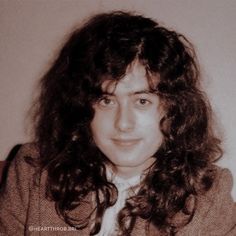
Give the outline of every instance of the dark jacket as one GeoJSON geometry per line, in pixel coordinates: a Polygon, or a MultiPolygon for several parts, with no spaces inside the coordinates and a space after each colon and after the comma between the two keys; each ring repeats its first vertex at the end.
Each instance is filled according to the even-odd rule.
{"type": "MultiPolygon", "coordinates": [[[[83,230],[75,231],[60,218],[56,212],[54,202],[50,201],[45,198],[45,189],[46,173],[41,174],[40,185],[35,184],[34,177],[35,169],[24,160],[23,156],[30,156],[34,158],[38,158],[38,153],[33,144],[27,144],[22,147],[13,161],[9,170],[6,186],[0,197],[0,235],[20,235],[65,235],[88,236],[91,224],[83,230]]],[[[236,206],[230,194],[232,187],[232,176],[228,169],[221,169],[217,167],[217,176],[212,188],[204,195],[198,197],[198,202],[196,211],[192,221],[180,230],[176,236],[236,236],[236,206]]],[[[91,195],[89,195],[84,203],[71,212],[71,216],[75,215],[82,218],[86,217],[91,211],[92,207],[91,195]]],[[[132,232],[132,236],[142,236],[146,235],[145,230],[145,221],[138,217],[132,232]]],[[[150,227],[149,235],[160,235],[154,227],[150,227]]]]}

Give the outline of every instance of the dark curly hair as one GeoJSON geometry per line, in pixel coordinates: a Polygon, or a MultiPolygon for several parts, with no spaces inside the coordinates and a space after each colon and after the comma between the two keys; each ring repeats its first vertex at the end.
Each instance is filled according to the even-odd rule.
{"type": "Polygon", "coordinates": [[[158,84],[154,88],[160,99],[163,111],[163,116],[160,122],[160,128],[163,135],[162,143],[154,155],[156,162],[151,166],[136,195],[126,200],[126,204],[118,216],[120,235],[130,235],[137,217],[145,219],[148,224],[169,235],[173,235],[183,226],[190,222],[194,214],[197,202],[197,195],[202,194],[210,188],[214,180],[214,162],[221,157],[220,141],[213,133],[212,125],[211,108],[199,84],[199,72],[193,47],[184,36],[162,26],[149,18],[126,12],[112,12],[94,16],[80,28],[74,31],[61,50],[54,63],[41,80],[41,92],[34,112],[35,126],[35,140],[39,147],[41,159],[41,167],[48,172],[46,197],[54,201],[57,212],[67,223],[81,229],[88,225],[89,217],[84,219],[71,219],[68,213],[80,205],[89,194],[93,193],[96,201],[96,207],[91,214],[95,214],[95,222],[90,234],[93,235],[99,232],[103,215],[106,209],[115,204],[117,197],[117,190],[114,184],[108,181],[106,176],[104,155],[94,144],[90,126],[94,113],[92,106],[102,95],[101,84],[108,78],[118,81],[125,75],[127,67],[137,59],[146,69],[147,73],[158,77],[158,84]],[[181,213],[185,216],[181,222],[176,223],[176,217],[181,213]]]}

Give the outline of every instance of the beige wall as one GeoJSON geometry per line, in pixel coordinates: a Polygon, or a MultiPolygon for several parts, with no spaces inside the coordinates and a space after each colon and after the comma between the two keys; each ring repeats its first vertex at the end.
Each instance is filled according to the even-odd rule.
{"type": "MultiPolygon", "coordinates": [[[[52,59],[55,52],[68,32],[83,19],[93,13],[109,10],[121,9],[126,10],[134,10],[156,19],[186,35],[195,44],[205,79],[205,84],[214,109],[222,127],[224,135],[225,155],[220,164],[229,168],[236,174],[235,160],[236,156],[236,135],[235,131],[236,117],[236,74],[235,70],[236,52],[236,33],[235,29],[236,15],[236,0],[230,0],[105,0],[0,0],[0,79],[1,83],[0,94],[1,113],[0,118],[0,159],[4,159],[12,146],[17,143],[27,142],[31,138],[25,133],[25,128],[28,123],[25,119],[26,112],[29,107],[35,92],[34,88],[38,79],[52,59]]],[[[236,188],[233,193],[236,200],[236,188]]]]}

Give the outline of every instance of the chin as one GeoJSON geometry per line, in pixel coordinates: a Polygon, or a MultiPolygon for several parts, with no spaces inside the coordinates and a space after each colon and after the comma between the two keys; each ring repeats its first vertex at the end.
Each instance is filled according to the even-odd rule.
{"type": "Polygon", "coordinates": [[[116,160],[112,161],[111,159],[112,163],[116,166],[125,167],[138,167],[143,165],[147,162],[149,158],[145,160],[142,160],[138,161],[137,158],[131,158],[133,159],[128,158],[124,160],[124,158],[123,156],[123,160],[116,160]]]}

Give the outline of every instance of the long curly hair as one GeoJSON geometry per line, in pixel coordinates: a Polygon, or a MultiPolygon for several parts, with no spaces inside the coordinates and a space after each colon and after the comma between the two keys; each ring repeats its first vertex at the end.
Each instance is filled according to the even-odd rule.
{"type": "Polygon", "coordinates": [[[89,194],[93,193],[95,197],[96,207],[91,214],[95,214],[95,222],[90,234],[94,235],[99,232],[104,212],[109,207],[115,204],[118,192],[115,185],[108,181],[106,176],[105,157],[94,143],[90,127],[94,114],[92,106],[102,95],[101,85],[108,78],[118,82],[125,74],[127,67],[137,59],[146,69],[147,73],[159,78],[155,90],[159,97],[162,105],[163,116],[160,122],[160,128],[163,135],[162,143],[154,156],[156,160],[149,170],[141,184],[138,193],[126,200],[125,206],[118,215],[119,231],[120,235],[130,235],[138,217],[145,219],[148,225],[152,225],[167,235],[173,235],[183,226],[190,222],[194,214],[197,202],[197,195],[202,194],[210,188],[214,180],[214,162],[221,157],[220,141],[214,134],[212,127],[212,118],[210,105],[205,95],[200,88],[200,77],[194,49],[191,44],[184,36],[162,26],[153,20],[133,13],[119,11],[96,15],[90,19],[80,28],[73,32],[59,53],[54,63],[41,80],[41,93],[35,106],[34,118],[35,124],[35,140],[39,147],[41,159],[41,167],[47,171],[47,192],[46,197],[54,201],[57,212],[67,223],[81,229],[88,225],[89,217],[84,219],[71,219],[68,213],[80,205],[89,194]],[[180,212],[185,216],[180,223],[175,220],[180,212]]]}

